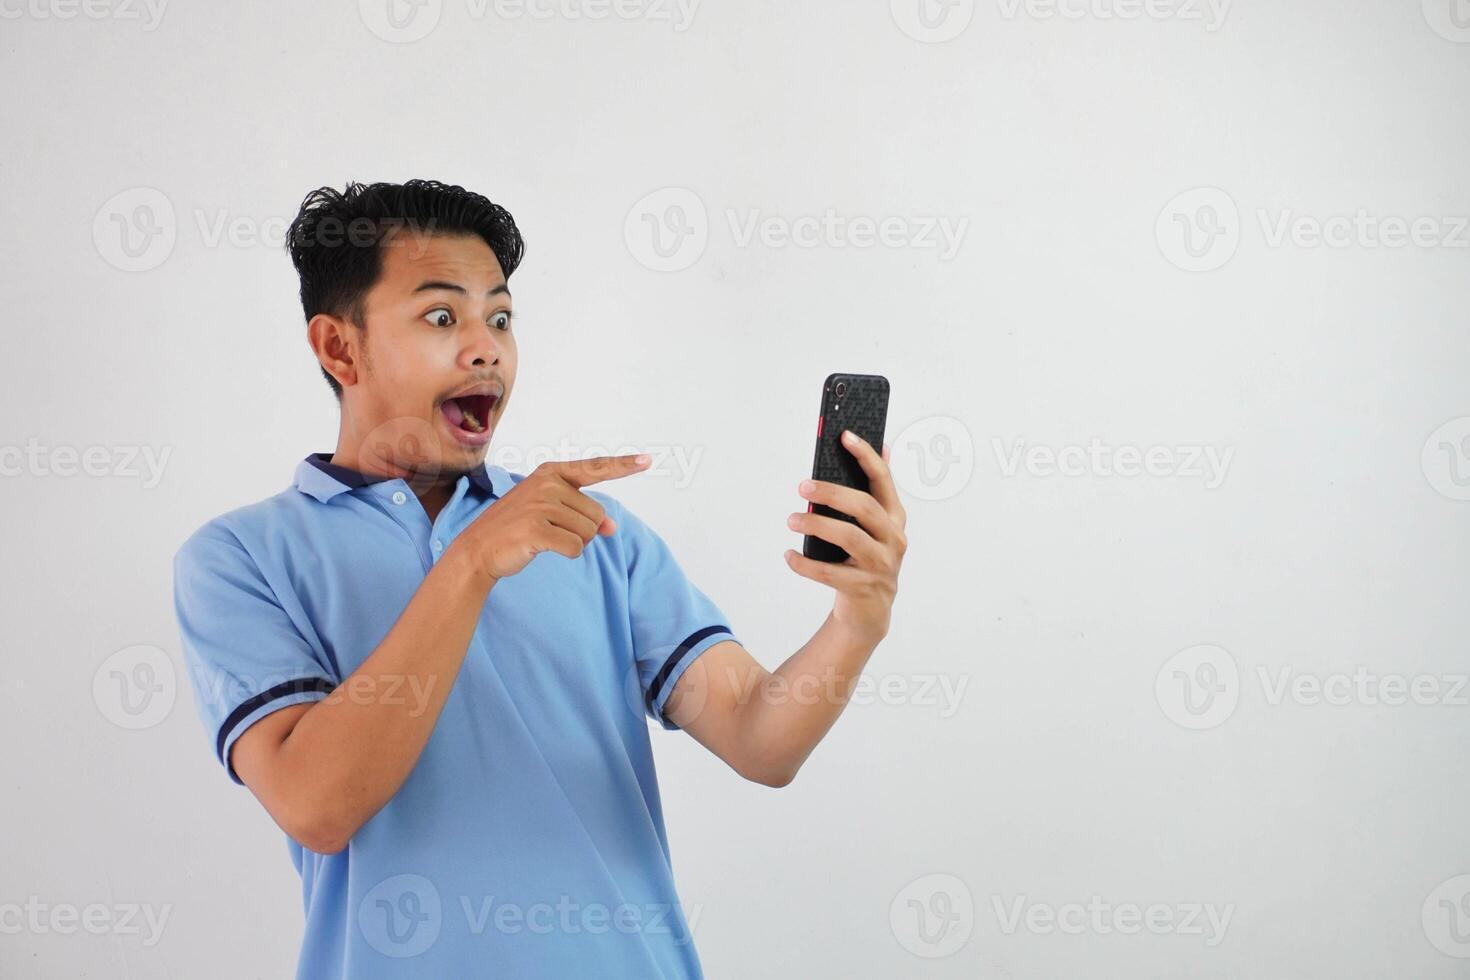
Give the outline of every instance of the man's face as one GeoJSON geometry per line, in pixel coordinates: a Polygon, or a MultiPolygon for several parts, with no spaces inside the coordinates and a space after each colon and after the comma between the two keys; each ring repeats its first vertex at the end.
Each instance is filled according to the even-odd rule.
{"type": "Polygon", "coordinates": [[[479,236],[396,234],[383,245],[379,280],[367,294],[364,306],[365,348],[356,383],[343,389],[344,413],[350,412],[354,435],[362,441],[359,453],[391,469],[413,473],[427,480],[460,475],[482,464],[495,427],[504,412],[516,376],[517,346],[511,327],[511,298],[502,268],[491,248],[479,236]]]}

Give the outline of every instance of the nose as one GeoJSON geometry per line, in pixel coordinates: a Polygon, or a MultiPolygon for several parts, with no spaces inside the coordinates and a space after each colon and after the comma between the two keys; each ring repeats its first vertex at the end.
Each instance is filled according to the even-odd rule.
{"type": "Polygon", "coordinates": [[[488,326],[482,331],[471,331],[471,338],[462,353],[462,359],[469,367],[482,367],[498,364],[500,357],[499,340],[495,335],[494,329],[488,326]]]}

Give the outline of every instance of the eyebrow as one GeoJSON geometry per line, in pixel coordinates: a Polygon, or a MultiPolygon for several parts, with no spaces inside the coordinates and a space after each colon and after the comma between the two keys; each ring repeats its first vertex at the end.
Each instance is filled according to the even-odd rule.
{"type": "MultiPolygon", "coordinates": [[[[455,292],[467,296],[467,290],[461,285],[447,281],[431,280],[420,284],[413,293],[440,290],[455,292]]],[[[485,292],[487,297],[503,294],[509,297],[510,293],[507,284],[501,284],[485,292]]]]}

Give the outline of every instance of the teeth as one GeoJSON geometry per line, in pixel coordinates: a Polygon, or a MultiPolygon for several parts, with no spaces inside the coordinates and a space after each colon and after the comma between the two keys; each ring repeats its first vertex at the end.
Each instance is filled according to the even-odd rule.
{"type": "Polygon", "coordinates": [[[465,426],[475,433],[483,432],[485,427],[473,413],[471,409],[466,408],[463,410],[465,426]]]}

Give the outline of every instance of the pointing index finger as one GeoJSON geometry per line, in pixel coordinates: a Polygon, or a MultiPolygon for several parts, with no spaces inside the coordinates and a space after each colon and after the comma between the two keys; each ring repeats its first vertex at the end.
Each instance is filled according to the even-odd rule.
{"type": "Polygon", "coordinates": [[[646,454],[631,454],[619,456],[604,456],[556,463],[561,476],[572,486],[580,488],[602,481],[624,477],[641,471],[649,465],[650,457],[646,454]]]}

